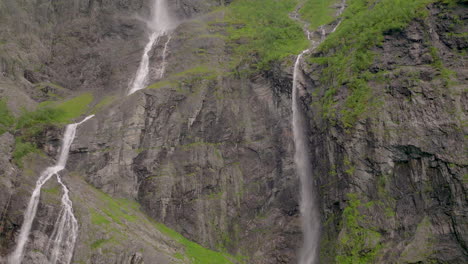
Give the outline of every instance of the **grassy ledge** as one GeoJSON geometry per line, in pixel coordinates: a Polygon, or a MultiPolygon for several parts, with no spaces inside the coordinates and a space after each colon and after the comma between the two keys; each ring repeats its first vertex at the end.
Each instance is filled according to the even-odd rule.
{"type": "Polygon", "coordinates": [[[328,24],[335,20],[334,13],[336,10],[331,7],[335,4],[341,1],[339,0],[307,0],[302,7],[299,12],[303,19],[310,23],[309,30],[316,30],[320,26],[328,24]]]}
{"type": "Polygon", "coordinates": [[[85,93],[71,99],[61,102],[45,102],[40,104],[35,111],[24,111],[19,117],[15,117],[10,113],[5,100],[0,100],[0,135],[8,131],[15,136],[15,148],[13,154],[13,162],[22,168],[22,159],[30,153],[39,152],[37,145],[40,136],[48,127],[67,124],[79,117],[87,112],[90,104],[93,100],[93,95],[90,93],[85,93]]]}
{"type": "Polygon", "coordinates": [[[136,201],[120,198],[114,198],[99,190],[91,186],[86,184],[89,192],[85,198],[90,200],[83,201],[77,200],[81,204],[92,204],[92,206],[85,209],[89,217],[82,217],[81,221],[88,218],[93,230],[99,233],[105,233],[105,236],[91,237],[87,243],[92,250],[101,249],[106,252],[113,252],[114,248],[118,248],[124,244],[127,239],[131,239],[119,230],[131,230],[136,226],[142,227],[149,232],[153,232],[151,229],[157,230],[171,240],[180,245],[179,250],[172,255],[175,259],[180,260],[175,263],[206,264],[226,264],[243,263],[241,257],[234,257],[228,254],[207,249],[200,245],[187,239],[174,230],[166,226],[151,219],[141,212],[140,206],[136,201]]]}
{"type": "Polygon", "coordinates": [[[257,70],[267,70],[273,61],[280,60],[290,55],[296,55],[308,47],[308,42],[300,25],[288,16],[294,10],[298,3],[298,0],[283,0],[279,1],[273,0],[238,0],[230,4],[226,9],[226,19],[230,26],[228,30],[230,46],[234,49],[234,54],[232,63],[234,67],[243,62],[247,62],[257,70]]]}
{"type": "MultiPolygon", "coordinates": [[[[185,247],[185,256],[190,260],[192,264],[231,264],[235,263],[229,258],[233,258],[227,254],[210,250],[205,248],[198,244],[187,239],[175,231],[160,223],[155,224],[159,231],[170,237],[185,247]]],[[[178,256],[182,259],[183,255],[182,254],[178,256]]]]}
{"type": "Polygon", "coordinates": [[[311,62],[318,63],[325,66],[320,80],[329,87],[322,99],[323,116],[331,121],[339,120],[347,128],[351,128],[369,109],[373,105],[372,90],[368,85],[368,81],[377,78],[376,74],[370,73],[368,68],[373,64],[375,54],[371,51],[371,48],[382,43],[387,32],[403,30],[409,22],[418,17],[425,17],[427,13],[425,6],[434,0],[384,0],[380,1],[370,0],[348,0],[348,6],[343,15],[344,19],[337,31],[329,36],[318,49],[324,56],[311,58],[311,62]],[[339,106],[334,97],[342,85],[349,90],[348,95],[343,105],[339,106]]]}

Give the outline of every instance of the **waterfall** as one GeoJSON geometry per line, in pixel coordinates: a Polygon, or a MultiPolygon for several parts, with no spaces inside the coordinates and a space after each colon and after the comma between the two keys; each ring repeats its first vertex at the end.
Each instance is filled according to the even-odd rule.
{"type": "Polygon", "coordinates": [[[317,257],[320,233],[320,219],[314,190],[314,186],[312,176],[311,159],[309,154],[308,141],[306,130],[306,120],[299,103],[299,97],[298,92],[300,69],[300,62],[303,55],[310,50],[305,50],[297,57],[294,68],[292,100],[293,120],[292,122],[295,147],[295,153],[294,158],[296,166],[296,170],[301,182],[301,190],[300,209],[302,218],[303,244],[300,254],[299,264],[315,264],[317,257]]]}
{"type": "MultiPolygon", "coordinates": [[[[150,53],[154,46],[159,43],[159,40],[169,32],[175,25],[174,21],[171,17],[166,1],[167,0],[155,0],[152,9],[151,19],[146,23],[151,32],[148,43],[145,47],[139,67],[128,91],[128,96],[139,90],[145,88],[148,84],[150,70],[149,65],[150,53]]],[[[166,65],[166,55],[168,44],[171,38],[172,37],[168,36],[164,47],[161,65],[158,74],[158,79],[162,78],[164,74],[166,65]]]]}
{"type": "MultiPolygon", "coordinates": [[[[296,167],[296,172],[298,175],[301,183],[300,198],[300,210],[302,219],[303,244],[300,251],[299,264],[318,264],[318,259],[320,236],[320,218],[318,205],[312,175],[312,167],[307,134],[307,125],[306,118],[299,104],[299,81],[301,77],[301,72],[300,65],[303,55],[317,48],[325,39],[327,34],[324,26],[320,26],[318,30],[320,34],[320,38],[317,42],[311,39],[311,33],[306,29],[307,37],[311,42],[311,48],[303,51],[296,59],[294,67],[293,77],[292,98],[292,106],[293,118],[292,122],[295,150],[294,158],[296,167]]],[[[343,0],[337,15],[338,17],[343,13],[345,6],[345,0],[343,0]]],[[[330,32],[334,33],[341,23],[341,18],[330,32]]]]}
{"type": "Polygon", "coordinates": [[[82,121],[78,123],[68,125],[62,141],[62,145],[58,161],[55,165],[47,168],[43,171],[37,181],[26,210],[24,216],[23,222],[18,239],[17,245],[9,259],[9,264],[20,264],[24,256],[24,248],[28,240],[31,229],[37,211],[42,187],[51,177],[56,176],[59,183],[63,189],[63,195],[61,200],[62,206],[57,223],[54,227],[54,233],[52,237],[52,244],[54,245],[51,256],[51,263],[55,263],[60,257],[61,263],[70,263],[73,253],[74,247],[78,233],[78,224],[73,212],[72,203],[68,194],[68,189],[62,181],[60,177],[59,172],[65,168],[71,145],[75,137],[76,130],[78,126],[94,116],[92,115],[87,117],[82,121]],[[59,255],[61,249],[61,255],[59,255]]]}

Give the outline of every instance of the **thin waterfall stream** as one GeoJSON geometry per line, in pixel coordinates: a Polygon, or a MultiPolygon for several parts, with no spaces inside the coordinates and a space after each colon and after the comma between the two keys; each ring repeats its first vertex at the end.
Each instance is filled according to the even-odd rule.
{"type": "MultiPolygon", "coordinates": [[[[312,33],[307,30],[306,22],[304,29],[308,39],[311,41],[311,47],[301,52],[297,57],[294,66],[293,74],[292,97],[292,109],[293,115],[292,122],[295,150],[294,159],[297,173],[301,183],[300,194],[300,209],[302,220],[303,243],[299,253],[299,264],[315,264],[319,263],[319,259],[320,225],[320,214],[318,206],[317,195],[315,192],[314,178],[312,176],[312,162],[310,154],[306,117],[300,105],[300,80],[303,78],[300,66],[302,58],[304,55],[314,50],[325,40],[327,33],[324,26],[319,27],[317,31],[321,37],[315,42],[311,37],[312,33]]],[[[345,4],[345,0],[343,0],[337,15],[340,16],[344,10],[345,4]]],[[[329,33],[334,33],[341,23],[341,18],[336,25],[329,33]]],[[[301,20],[296,16],[296,20],[301,20]]]]}
{"type": "MultiPolygon", "coordinates": [[[[59,159],[55,165],[44,170],[37,181],[26,210],[15,250],[14,250],[7,261],[11,264],[21,264],[24,257],[24,250],[28,240],[37,211],[42,187],[48,180],[55,176],[63,191],[61,201],[62,205],[51,236],[45,252],[49,254],[49,263],[53,264],[60,263],[69,264],[72,259],[75,245],[78,235],[78,222],[73,212],[73,207],[72,202],[69,196],[69,190],[62,180],[59,174],[65,167],[68,159],[69,151],[75,137],[77,127],[95,115],[87,116],[82,122],[68,125],[63,138],[59,159]]],[[[152,33],[146,46],[137,72],[129,90],[128,95],[146,87],[149,73],[150,52],[163,36],[167,35],[170,30],[176,25],[170,15],[167,5],[166,0],[155,0],[152,9],[151,19],[147,24],[152,33]]],[[[168,45],[171,39],[169,34],[164,46],[160,67],[157,71],[158,80],[164,76],[166,64],[166,56],[168,45]]]]}
{"type": "Polygon", "coordinates": [[[135,76],[129,88],[128,95],[132,94],[139,90],[144,89],[148,85],[150,69],[150,53],[155,45],[157,45],[163,36],[167,36],[163,51],[162,58],[159,69],[157,69],[157,78],[160,79],[164,76],[166,65],[166,57],[168,45],[171,39],[171,35],[168,35],[171,29],[176,25],[169,12],[166,0],[155,0],[153,6],[151,20],[146,23],[151,32],[148,43],[146,44],[141,61],[135,76]]]}
{"type": "Polygon", "coordinates": [[[75,244],[78,233],[78,223],[76,218],[73,213],[72,203],[69,197],[69,190],[62,181],[59,173],[65,168],[68,159],[70,147],[75,137],[77,127],[95,115],[90,115],[80,122],[68,125],[64,134],[59,159],[55,165],[47,168],[43,171],[37,181],[24,215],[24,219],[16,247],[9,259],[9,264],[20,264],[24,256],[24,249],[29,237],[34,219],[37,212],[42,186],[55,175],[63,190],[61,209],[58,219],[54,227],[54,231],[50,241],[50,263],[54,264],[58,262],[63,263],[70,263],[72,257],[75,244]]]}

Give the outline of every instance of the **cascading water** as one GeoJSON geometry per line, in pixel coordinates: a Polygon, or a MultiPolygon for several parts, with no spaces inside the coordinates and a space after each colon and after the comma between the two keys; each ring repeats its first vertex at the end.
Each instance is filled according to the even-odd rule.
{"type": "MultiPolygon", "coordinates": [[[[169,12],[166,0],[154,0],[151,19],[147,24],[151,32],[148,42],[144,50],[141,62],[134,79],[130,87],[128,95],[134,94],[133,93],[146,87],[148,83],[148,77],[150,70],[149,66],[150,52],[163,36],[167,35],[170,30],[175,26],[175,24],[169,12]]],[[[168,35],[164,47],[161,64],[158,75],[159,79],[163,77],[165,69],[167,47],[171,37],[168,35]]]]}
{"type": "Polygon", "coordinates": [[[78,224],[73,212],[72,203],[68,194],[68,189],[62,181],[60,177],[59,172],[65,168],[69,153],[70,147],[75,137],[77,127],[89,119],[93,117],[93,115],[87,117],[82,121],[78,123],[68,125],[64,135],[59,158],[57,162],[54,166],[46,168],[41,174],[37,182],[25,212],[24,218],[16,248],[11,255],[9,259],[9,264],[21,264],[24,254],[24,248],[28,240],[32,225],[36,215],[42,187],[51,177],[56,176],[59,183],[63,187],[62,207],[49,244],[51,244],[50,263],[70,263],[73,253],[74,247],[78,233],[78,224]]]}
{"type": "MultiPolygon", "coordinates": [[[[63,194],[61,199],[62,207],[55,225],[45,252],[49,254],[49,263],[53,264],[58,263],[70,264],[72,258],[75,244],[78,234],[78,223],[76,218],[73,213],[73,207],[69,195],[69,190],[63,182],[59,174],[65,167],[68,157],[70,147],[75,137],[76,130],[78,126],[94,116],[87,116],[82,122],[72,124],[67,126],[64,136],[61,150],[58,162],[55,166],[49,167],[40,175],[27,207],[16,248],[11,255],[8,260],[10,264],[20,264],[24,256],[24,249],[28,239],[34,219],[36,215],[40,197],[41,187],[51,178],[56,175],[58,183],[62,186],[63,194]]],[[[154,0],[152,11],[152,18],[147,24],[152,33],[146,46],[136,75],[129,90],[129,95],[137,91],[146,87],[148,79],[149,69],[149,54],[155,44],[172,29],[176,25],[173,21],[168,10],[166,0],[154,0]]],[[[172,36],[169,35],[164,46],[161,65],[157,72],[158,78],[162,78],[164,74],[166,65],[166,52],[172,36]]]]}
{"type": "MultiPolygon", "coordinates": [[[[308,144],[306,119],[299,104],[299,81],[301,77],[300,63],[303,55],[315,49],[321,43],[326,39],[326,31],[324,25],[319,28],[320,37],[318,41],[312,41],[312,47],[304,51],[296,58],[293,75],[292,100],[292,106],[293,118],[292,123],[295,148],[295,153],[294,158],[296,167],[296,171],[301,181],[301,191],[300,208],[302,219],[303,243],[300,253],[299,260],[299,264],[318,264],[318,255],[320,235],[320,218],[319,211],[312,175],[312,167],[308,144]]],[[[345,0],[343,0],[340,8],[338,12],[338,17],[344,10],[345,4],[345,0]]],[[[335,32],[341,23],[341,19],[331,31],[331,33],[335,32]]],[[[311,40],[311,33],[306,29],[308,39],[311,40]]]]}
{"type": "Polygon", "coordinates": [[[297,57],[294,68],[292,100],[293,118],[292,122],[295,147],[295,153],[294,157],[296,166],[296,170],[301,182],[301,205],[300,209],[302,217],[303,245],[300,254],[299,264],[312,264],[316,263],[318,248],[320,233],[320,220],[314,189],[313,180],[311,176],[311,161],[308,148],[308,141],[306,129],[305,117],[301,110],[299,103],[298,89],[300,73],[300,62],[303,55],[310,50],[305,50],[297,57]]]}

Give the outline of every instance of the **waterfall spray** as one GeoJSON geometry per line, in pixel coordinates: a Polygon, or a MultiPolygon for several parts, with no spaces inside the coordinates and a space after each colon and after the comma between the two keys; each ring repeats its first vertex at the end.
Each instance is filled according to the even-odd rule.
{"type": "MultiPolygon", "coordinates": [[[[129,88],[128,95],[130,95],[139,90],[143,89],[147,86],[149,78],[150,69],[149,65],[150,53],[154,46],[159,43],[160,39],[168,34],[169,31],[176,25],[171,17],[166,1],[167,0],[155,0],[152,9],[152,13],[151,20],[147,22],[148,28],[151,32],[148,43],[145,47],[140,64],[134,79],[129,88]]],[[[172,37],[168,36],[164,47],[161,64],[157,74],[159,79],[163,77],[165,71],[166,61],[166,55],[168,44],[171,38],[172,37]]]]}

